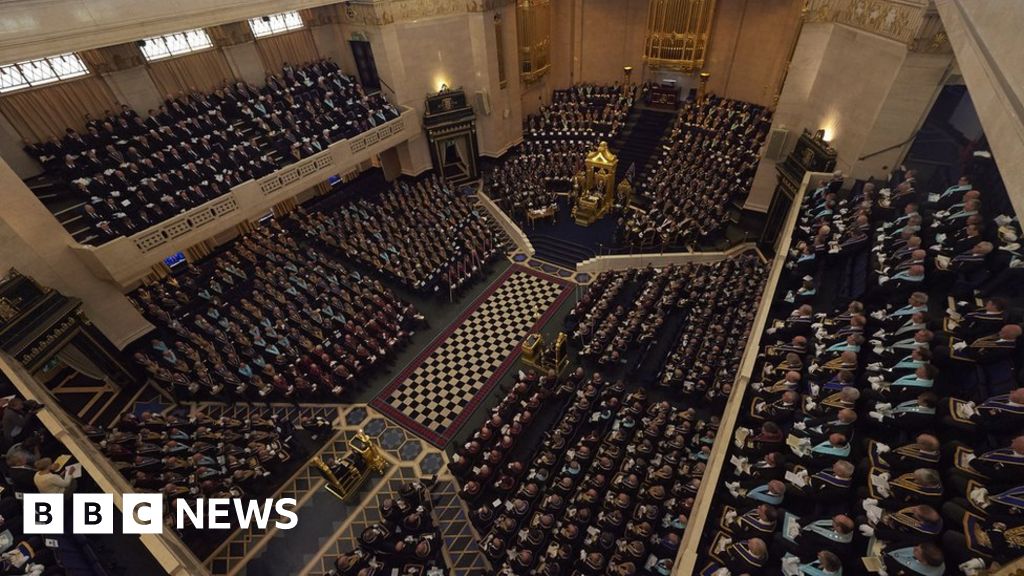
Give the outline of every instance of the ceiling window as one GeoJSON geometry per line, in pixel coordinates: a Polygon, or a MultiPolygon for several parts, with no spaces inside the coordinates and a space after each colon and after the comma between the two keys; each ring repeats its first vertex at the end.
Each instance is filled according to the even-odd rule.
{"type": "Polygon", "coordinates": [[[249,23],[254,36],[257,37],[263,37],[281,33],[302,28],[304,24],[298,12],[294,11],[290,11],[256,18],[250,18],[249,23]]]}
{"type": "Polygon", "coordinates": [[[8,92],[38,86],[87,75],[89,71],[85,64],[77,54],[69,53],[55,56],[0,66],[0,92],[8,92]]]}
{"type": "Polygon", "coordinates": [[[212,48],[213,44],[208,34],[202,29],[193,29],[181,32],[147,38],[139,41],[139,47],[147,61],[153,61],[212,48]]]}

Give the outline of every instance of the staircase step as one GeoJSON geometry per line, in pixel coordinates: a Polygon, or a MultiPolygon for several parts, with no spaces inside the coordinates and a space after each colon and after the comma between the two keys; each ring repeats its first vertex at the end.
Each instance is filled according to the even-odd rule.
{"type": "Polygon", "coordinates": [[[623,178],[632,164],[636,166],[636,176],[642,174],[656,156],[660,156],[667,135],[675,117],[673,113],[634,108],[631,113],[625,128],[615,142],[613,148],[619,156],[619,164],[616,175],[618,179],[623,178]]]}

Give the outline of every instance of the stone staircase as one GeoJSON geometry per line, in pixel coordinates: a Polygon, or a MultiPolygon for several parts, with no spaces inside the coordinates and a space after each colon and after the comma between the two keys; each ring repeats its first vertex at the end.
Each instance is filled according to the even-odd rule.
{"type": "Polygon", "coordinates": [[[631,165],[636,163],[636,175],[642,174],[660,155],[664,138],[669,132],[676,115],[673,112],[636,107],[632,111],[625,127],[609,146],[618,156],[619,161],[616,176],[617,181],[622,179],[631,165]]]}

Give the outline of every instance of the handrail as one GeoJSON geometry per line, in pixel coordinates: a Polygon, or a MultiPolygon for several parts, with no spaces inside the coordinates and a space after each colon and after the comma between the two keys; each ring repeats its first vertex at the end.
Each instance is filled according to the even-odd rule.
{"type": "Polygon", "coordinates": [[[420,133],[418,114],[411,108],[402,105],[400,116],[353,137],[334,142],[325,150],[279,169],[256,180],[248,180],[231,188],[227,193],[129,236],[122,236],[96,246],[73,243],[71,248],[98,278],[111,281],[123,288],[128,288],[151,272],[151,266],[161,263],[164,257],[186,249],[246,221],[260,217],[278,203],[287,200],[324,181],[331,175],[345,172],[383,151],[420,133]]]}
{"type": "Polygon", "coordinates": [[[697,573],[696,562],[701,553],[700,548],[701,538],[709,516],[732,438],[732,432],[738,421],[740,409],[757,360],[760,339],[768,319],[771,299],[780,279],[792,238],[792,232],[797,222],[800,204],[812,180],[823,180],[831,177],[831,173],[818,173],[806,172],[800,188],[794,197],[791,209],[781,233],[779,248],[776,253],[757,311],[740,365],[737,378],[722,417],[720,425],[677,555],[673,574],[688,575],[697,573]]]}
{"type": "Polygon", "coordinates": [[[911,142],[916,138],[917,135],[916,132],[902,142],[863,156],[859,157],[857,161],[862,161],[870,158],[901,147],[911,142]]]}
{"type": "Polygon", "coordinates": [[[641,252],[619,255],[602,255],[593,257],[578,263],[575,269],[577,273],[585,273],[595,277],[602,272],[614,270],[624,270],[632,268],[642,268],[649,265],[659,267],[671,264],[679,264],[690,262],[711,263],[734,257],[751,250],[756,250],[756,243],[748,242],[738,244],[724,251],[704,252],[700,251],[652,253],[641,252]]]}
{"type": "Polygon", "coordinates": [[[516,245],[518,251],[524,253],[528,256],[532,257],[536,252],[527,236],[517,224],[499,207],[495,203],[483,190],[483,184],[481,180],[477,186],[477,194],[479,201],[516,245]]]}
{"type": "Polygon", "coordinates": [[[388,89],[390,93],[390,97],[389,99],[393,104],[397,105],[397,93],[383,78],[378,75],[378,79],[383,86],[388,89]]]}
{"type": "MultiPolygon", "coordinates": [[[[115,505],[121,509],[123,494],[132,492],[132,487],[123,475],[84,433],[79,424],[69,415],[55,398],[18,362],[6,353],[0,351],[0,369],[25,399],[37,402],[43,406],[36,414],[39,420],[56,439],[63,444],[76,460],[82,464],[89,475],[103,492],[113,495],[115,505]]],[[[169,576],[204,576],[210,573],[176,533],[165,529],[164,534],[144,534],[139,536],[142,542],[169,576]]]]}

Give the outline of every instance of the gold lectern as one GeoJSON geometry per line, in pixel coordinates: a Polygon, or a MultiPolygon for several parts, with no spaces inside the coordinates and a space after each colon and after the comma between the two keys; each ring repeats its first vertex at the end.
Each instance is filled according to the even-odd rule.
{"type": "Polygon", "coordinates": [[[577,175],[574,184],[578,189],[576,193],[576,202],[573,208],[572,214],[575,221],[578,225],[585,226],[591,225],[606,214],[611,208],[615,200],[616,189],[615,178],[618,160],[617,156],[609,150],[607,142],[602,141],[596,150],[587,155],[584,173],[577,175]]]}
{"type": "Polygon", "coordinates": [[[568,366],[568,360],[566,350],[567,335],[560,331],[553,345],[549,348],[545,344],[543,335],[538,333],[530,333],[522,344],[522,363],[524,367],[531,368],[543,375],[553,371],[560,376],[568,366]]]}
{"type": "Polygon", "coordinates": [[[370,437],[361,430],[348,443],[349,453],[343,458],[334,462],[333,466],[329,465],[318,456],[313,458],[312,464],[327,481],[325,488],[332,494],[343,501],[348,502],[356,495],[363,484],[372,473],[383,474],[386,467],[386,461],[370,437]]]}

